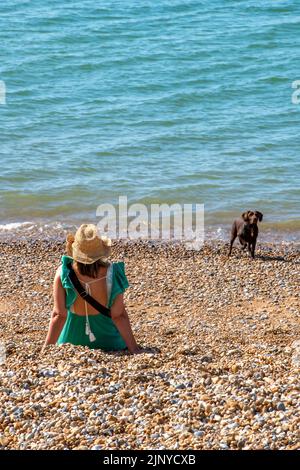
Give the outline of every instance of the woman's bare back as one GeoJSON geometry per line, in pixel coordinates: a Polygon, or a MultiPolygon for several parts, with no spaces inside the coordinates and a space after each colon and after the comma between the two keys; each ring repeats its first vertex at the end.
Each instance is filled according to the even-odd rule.
{"type": "MultiPolygon", "coordinates": [[[[75,264],[73,268],[78,278],[85,289],[89,288],[89,292],[91,296],[95,299],[101,304],[106,306],[108,301],[107,294],[107,285],[106,281],[107,277],[107,267],[100,267],[98,273],[97,278],[93,278],[80,274],[75,264]]],[[[90,304],[86,303],[82,297],[78,295],[71,309],[71,311],[79,315],[95,315],[99,313],[96,309],[93,308],[90,304]]]]}

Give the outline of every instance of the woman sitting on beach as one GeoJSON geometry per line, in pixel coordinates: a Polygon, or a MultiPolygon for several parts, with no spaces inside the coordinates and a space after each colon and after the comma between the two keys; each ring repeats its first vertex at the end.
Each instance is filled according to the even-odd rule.
{"type": "Polygon", "coordinates": [[[84,224],[77,231],[75,237],[69,233],[67,237],[67,256],[62,256],[62,263],[56,273],[54,281],[54,307],[44,347],[50,344],[58,344],[69,343],[107,351],[128,349],[130,353],[137,353],[141,351],[136,342],[131,328],[129,319],[124,305],[123,294],[128,285],[123,262],[111,263],[107,260],[110,254],[110,240],[105,237],[99,235],[96,226],[84,224]]]}

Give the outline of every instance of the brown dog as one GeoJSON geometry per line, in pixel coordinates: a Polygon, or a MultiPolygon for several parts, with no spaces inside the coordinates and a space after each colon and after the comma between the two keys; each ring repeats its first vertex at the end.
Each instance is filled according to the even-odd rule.
{"type": "Polygon", "coordinates": [[[231,256],[232,246],[237,236],[244,250],[248,246],[249,252],[254,260],[255,249],[258,233],[258,228],[257,223],[262,221],[263,217],[262,213],[258,211],[253,211],[249,210],[249,211],[243,213],[240,218],[235,220],[232,226],[231,235],[230,248],[228,256],[231,256]]]}

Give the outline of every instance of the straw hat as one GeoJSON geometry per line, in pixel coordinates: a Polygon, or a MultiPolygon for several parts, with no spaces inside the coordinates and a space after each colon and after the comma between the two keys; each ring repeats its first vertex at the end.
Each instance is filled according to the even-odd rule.
{"type": "Polygon", "coordinates": [[[109,257],[111,250],[111,240],[105,236],[100,236],[97,227],[92,224],[84,224],[79,227],[75,235],[68,233],[66,241],[67,241],[66,248],[67,254],[72,257],[76,261],[85,264],[91,264],[101,259],[105,260],[109,257]]]}

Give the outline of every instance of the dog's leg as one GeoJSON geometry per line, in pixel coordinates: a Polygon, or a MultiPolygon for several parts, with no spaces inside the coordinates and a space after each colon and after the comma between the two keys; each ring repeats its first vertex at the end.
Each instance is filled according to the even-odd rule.
{"type": "Polygon", "coordinates": [[[232,251],[232,247],[234,243],[234,241],[236,238],[236,236],[232,235],[230,241],[230,246],[228,256],[229,259],[229,255],[230,257],[232,251]]]}
{"type": "Polygon", "coordinates": [[[252,256],[251,252],[252,254],[251,242],[249,242],[248,245],[248,255],[251,256],[252,256]]]}
{"type": "Polygon", "coordinates": [[[232,247],[234,242],[236,238],[236,237],[232,238],[231,237],[230,243],[230,247],[228,255],[229,258],[230,256],[232,251],[232,247]]]}
{"type": "Polygon", "coordinates": [[[230,247],[228,255],[229,258],[230,256],[232,251],[232,247],[235,240],[237,236],[237,229],[235,221],[232,226],[231,232],[230,247]]]}
{"type": "Polygon", "coordinates": [[[256,240],[252,242],[251,251],[251,255],[253,260],[255,258],[255,254],[256,240]]]}

